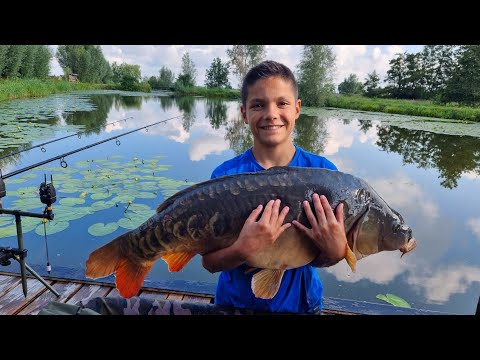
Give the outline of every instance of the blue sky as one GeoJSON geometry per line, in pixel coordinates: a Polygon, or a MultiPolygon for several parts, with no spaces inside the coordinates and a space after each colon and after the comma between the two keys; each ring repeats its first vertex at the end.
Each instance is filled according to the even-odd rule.
{"type": "MultiPolygon", "coordinates": [[[[161,67],[165,66],[172,70],[177,76],[180,72],[182,56],[187,50],[197,69],[197,85],[204,85],[206,71],[210,66],[214,58],[219,57],[223,61],[227,60],[226,50],[232,45],[101,45],[105,58],[112,64],[115,60],[118,64],[123,62],[140,65],[142,76],[158,76],[161,67]]],[[[399,53],[405,52],[414,53],[422,50],[423,45],[331,45],[336,55],[336,70],[334,79],[336,86],[352,73],[356,74],[363,83],[367,74],[375,70],[383,81],[389,66],[389,60],[399,53]]],[[[302,45],[267,45],[267,59],[282,62],[294,70],[301,59],[302,45]]],[[[50,74],[57,75],[62,75],[62,70],[54,57],[50,74]]],[[[238,81],[232,74],[230,80],[232,87],[238,87],[238,81]]],[[[57,45],[50,45],[56,51],[57,45]]]]}

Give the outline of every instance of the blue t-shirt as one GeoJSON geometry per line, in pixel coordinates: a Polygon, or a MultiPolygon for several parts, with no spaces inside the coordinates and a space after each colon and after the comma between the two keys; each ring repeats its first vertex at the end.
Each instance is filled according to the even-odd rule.
{"type": "MultiPolygon", "coordinates": [[[[308,265],[293,269],[286,270],[282,278],[280,287],[276,295],[271,299],[264,299],[256,298],[251,289],[251,278],[258,270],[245,273],[248,268],[245,264],[230,270],[221,272],[216,289],[215,304],[243,308],[247,308],[265,312],[312,313],[314,308],[322,309],[323,287],[315,267],[308,265]]],[[[253,172],[265,170],[255,159],[251,148],[243,153],[219,165],[213,172],[211,178],[246,172],[253,172]]],[[[296,145],[296,152],[289,166],[328,168],[333,170],[337,170],[336,166],[324,157],[308,152],[296,145]]]]}

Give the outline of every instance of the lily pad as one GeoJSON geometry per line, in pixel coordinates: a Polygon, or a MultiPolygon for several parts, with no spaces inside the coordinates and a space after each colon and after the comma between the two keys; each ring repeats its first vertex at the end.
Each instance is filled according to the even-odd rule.
{"type": "Polygon", "coordinates": [[[129,213],[129,214],[119,220],[117,223],[119,226],[128,229],[134,229],[141,225],[142,224],[147,220],[148,220],[149,216],[142,215],[135,213],[129,213]]]}
{"type": "Polygon", "coordinates": [[[400,297],[396,295],[387,293],[386,295],[380,294],[379,294],[375,297],[386,302],[394,306],[400,307],[411,308],[410,304],[407,301],[400,297]]]}
{"type": "MultiPolygon", "coordinates": [[[[51,221],[47,221],[46,225],[45,223],[46,231],[47,235],[49,235],[57,233],[62,231],[69,227],[69,225],[70,225],[68,221],[59,221],[53,220],[51,221]]],[[[35,233],[41,236],[44,236],[44,225],[43,224],[39,225],[35,228],[35,233]]]]}
{"type": "Polygon", "coordinates": [[[108,224],[101,223],[97,223],[92,225],[88,228],[88,231],[91,235],[96,236],[102,236],[107,235],[117,230],[119,225],[116,223],[106,223],[108,224]]]}
{"type": "Polygon", "coordinates": [[[85,203],[85,199],[77,197],[67,197],[69,198],[64,198],[59,201],[61,205],[70,206],[81,204],[83,204],[85,203]]]}

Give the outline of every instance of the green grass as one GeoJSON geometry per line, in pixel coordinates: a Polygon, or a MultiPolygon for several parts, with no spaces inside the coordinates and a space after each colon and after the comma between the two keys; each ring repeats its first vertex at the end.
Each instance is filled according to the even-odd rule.
{"type": "Polygon", "coordinates": [[[368,98],[360,96],[352,96],[336,95],[328,98],[325,105],[328,107],[386,113],[437,118],[471,121],[480,122],[480,108],[474,107],[459,106],[456,104],[450,104],[442,105],[436,104],[431,101],[419,100],[404,100],[390,99],[368,98]]]}
{"type": "Polygon", "coordinates": [[[197,96],[211,97],[227,99],[232,100],[240,100],[240,91],[235,89],[210,88],[202,87],[194,87],[190,88],[175,88],[175,94],[180,96],[184,95],[197,96]]]}
{"type": "Polygon", "coordinates": [[[21,98],[42,97],[55,93],[66,93],[72,91],[81,90],[104,89],[110,88],[110,86],[105,84],[76,83],[60,80],[44,80],[34,79],[28,80],[22,79],[20,80],[0,80],[0,101],[16,99],[21,98]]]}

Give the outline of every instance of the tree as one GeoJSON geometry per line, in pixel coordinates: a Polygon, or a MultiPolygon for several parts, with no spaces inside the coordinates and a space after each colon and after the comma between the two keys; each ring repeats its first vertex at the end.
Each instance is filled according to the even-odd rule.
{"type": "Polygon", "coordinates": [[[470,105],[474,105],[480,103],[480,45],[465,45],[461,47],[457,65],[454,69],[452,76],[447,83],[441,99],[444,102],[449,102],[453,101],[470,105]]]}
{"type": "Polygon", "coordinates": [[[298,79],[299,93],[302,100],[302,104],[308,106],[323,106],[327,95],[334,92],[333,73],[335,66],[335,54],[330,46],[322,45],[304,45],[301,62],[298,66],[298,79]]]}
{"type": "Polygon", "coordinates": [[[120,83],[122,90],[130,90],[134,91],[138,90],[138,86],[141,81],[141,73],[139,65],[134,65],[123,63],[119,65],[115,62],[112,65],[113,78],[115,83],[120,83]]]}
{"type": "Polygon", "coordinates": [[[177,84],[184,87],[194,87],[196,79],[196,70],[195,65],[191,59],[188,52],[185,52],[182,57],[182,61],[181,72],[177,79],[177,84]]]}
{"type": "Polygon", "coordinates": [[[363,93],[363,83],[360,82],[356,74],[350,74],[348,78],[345,78],[343,82],[338,85],[338,90],[340,94],[350,95],[361,94],[363,93]]]}
{"type": "Polygon", "coordinates": [[[174,73],[171,70],[164,66],[160,69],[160,70],[158,82],[158,87],[162,88],[168,88],[173,87],[175,79],[174,73]]]}
{"type": "Polygon", "coordinates": [[[96,45],[60,45],[57,50],[56,56],[60,65],[65,73],[68,68],[74,73],[77,73],[79,80],[86,82],[107,82],[112,76],[112,70],[109,63],[104,57],[100,46],[96,45]]]}
{"type": "Polygon", "coordinates": [[[4,77],[13,78],[20,77],[21,75],[19,71],[26,54],[28,45],[11,45],[8,50],[6,57],[6,62],[4,70],[4,77]]]}
{"type": "Polygon", "coordinates": [[[34,77],[37,78],[43,79],[47,78],[50,72],[50,63],[53,56],[52,50],[48,46],[42,45],[37,49],[34,64],[34,77]]]}
{"type": "Polygon", "coordinates": [[[240,82],[242,82],[244,77],[250,68],[251,68],[258,64],[264,60],[266,56],[266,52],[265,45],[234,45],[231,49],[227,49],[227,54],[230,59],[230,63],[233,73],[238,76],[240,82]]]}
{"type": "Polygon", "coordinates": [[[229,73],[229,67],[228,63],[222,63],[221,59],[218,57],[213,60],[209,70],[207,70],[206,75],[205,85],[209,88],[230,88],[228,77],[229,73]]]}
{"type": "Polygon", "coordinates": [[[365,78],[364,87],[365,91],[365,95],[368,97],[375,97],[380,95],[381,89],[379,88],[380,78],[376,71],[375,70],[371,73],[367,74],[367,78],[365,78]]]}
{"type": "Polygon", "coordinates": [[[11,45],[0,45],[0,78],[4,77],[4,69],[6,68],[7,62],[7,56],[9,49],[11,45]]]}

